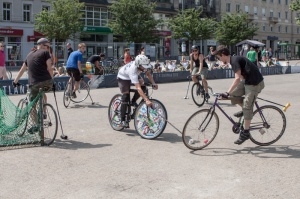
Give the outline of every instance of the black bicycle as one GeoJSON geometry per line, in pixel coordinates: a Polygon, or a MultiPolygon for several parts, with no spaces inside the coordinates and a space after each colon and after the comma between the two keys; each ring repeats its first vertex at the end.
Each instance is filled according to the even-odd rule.
{"type": "MultiPolygon", "coordinates": [[[[133,104],[129,104],[126,114],[126,121],[130,122],[133,118],[134,122],[134,126],[139,135],[143,138],[148,139],[154,139],[160,136],[163,132],[167,124],[167,112],[163,104],[159,100],[149,98],[149,88],[150,84],[146,84],[146,90],[145,95],[150,99],[152,103],[152,107],[148,107],[143,99],[141,99],[136,108],[133,104]]],[[[111,100],[109,105],[108,114],[109,123],[114,130],[119,131],[123,130],[125,128],[121,124],[121,112],[122,94],[116,94],[111,100]]],[[[136,92],[136,89],[130,89],[130,92],[136,92]]]]}

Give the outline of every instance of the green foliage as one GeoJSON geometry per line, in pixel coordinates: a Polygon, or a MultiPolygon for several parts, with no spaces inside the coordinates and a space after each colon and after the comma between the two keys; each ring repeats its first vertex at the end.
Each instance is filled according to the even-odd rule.
{"type": "MultiPolygon", "coordinates": [[[[293,0],[290,5],[290,7],[289,5],[290,10],[294,11],[298,12],[296,11],[300,12],[300,0],[293,0]]],[[[300,19],[298,14],[297,17],[295,18],[296,20],[296,22],[299,26],[300,24],[300,19]]]]}
{"type": "Polygon", "coordinates": [[[175,17],[169,20],[168,26],[172,31],[172,36],[176,39],[182,38],[186,38],[190,41],[197,40],[203,40],[213,38],[213,34],[215,30],[216,25],[216,21],[212,19],[208,18],[201,18],[200,20],[200,16],[202,12],[202,10],[198,9],[187,9],[180,13],[175,17]]]}
{"type": "Polygon", "coordinates": [[[243,40],[251,38],[255,35],[255,33],[259,28],[248,20],[248,15],[244,13],[240,14],[232,14],[228,13],[224,15],[223,15],[221,20],[222,21],[218,23],[218,25],[217,29],[215,33],[216,39],[220,44],[227,45],[233,45],[243,40]]]}
{"type": "Polygon", "coordinates": [[[50,39],[55,39],[64,41],[70,38],[74,38],[76,33],[80,33],[82,30],[84,25],[82,21],[83,12],[82,11],[84,7],[84,3],[80,3],[79,0],[55,0],[51,1],[51,7],[52,7],[50,11],[44,10],[36,15],[35,22],[35,30],[45,35],[50,39]]]}
{"type": "Polygon", "coordinates": [[[158,35],[153,34],[156,29],[157,25],[162,21],[160,20],[155,20],[153,13],[154,9],[157,5],[155,3],[151,3],[147,0],[117,0],[109,6],[109,10],[113,17],[109,22],[108,26],[112,29],[113,33],[117,35],[122,35],[126,41],[130,42],[141,43],[145,42],[149,43],[154,42],[158,40],[158,35]]]}

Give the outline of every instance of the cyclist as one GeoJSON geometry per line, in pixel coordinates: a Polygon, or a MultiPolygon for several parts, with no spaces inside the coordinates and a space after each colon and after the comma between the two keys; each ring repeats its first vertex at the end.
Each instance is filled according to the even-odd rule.
{"type": "Polygon", "coordinates": [[[147,106],[152,106],[152,102],[148,99],[144,92],[146,88],[143,84],[143,80],[141,76],[138,75],[142,72],[145,72],[146,75],[149,80],[152,84],[155,90],[158,89],[158,85],[155,82],[153,78],[151,73],[151,69],[150,60],[144,55],[138,55],[134,60],[120,68],[120,69],[117,76],[118,81],[118,85],[122,94],[121,115],[121,126],[126,127],[124,128],[129,128],[129,125],[127,121],[125,121],[125,117],[126,111],[130,102],[130,93],[129,95],[130,87],[131,83],[134,84],[137,90],[132,99],[132,104],[136,104],[137,99],[141,96],[145,101],[147,106]]]}
{"type": "MultiPolygon", "coordinates": [[[[69,57],[66,65],[66,69],[69,76],[74,78],[75,80],[75,82],[73,90],[72,97],[75,98],[77,97],[75,93],[78,89],[79,87],[80,81],[84,76],[82,72],[81,64],[83,61],[83,57],[82,55],[85,51],[86,47],[85,43],[82,43],[78,44],[78,50],[71,53],[69,57]]],[[[72,79],[68,80],[71,81],[71,80],[72,79]]]]}
{"type": "Polygon", "coordinates": [[[102,62],[105,58],[105,54],[101,53],[98,55],[93,55],[90,57],[88,59],[86,63],[86,68],[88,64],[92,64],[91,67],[95,66],[95,70],[94,75],[102,75],[104,71],[103,70],[103,66],[101,64],[102,62]]]}
{"type": "Polygon", "coordinates": [[[208,93],[208,84],[206,79],[208,74],[208,64],[205,62],[203,54],[200,53],[198,47],[199,46],[193,45],[192,48],[192,52],[190,55],[190,72],[192,76],[192,80],[196,83],[198,82],[197,80],[197,76],[195,75],[201,75],[202,82],[206,95],[205,93],[205,98],[207,99],[211,98],[210,97],[208,93]],[[194,66],[195,63],[195,68],[194,66]]]}
{"type": "Polygon", "coordinates": [[[216,51],[216,55],[219,59],[221,61],[225,64],[231,64],[232,69],[235,73],[235,78],[233,82],[227,92],[222,94],[222,98],[228,98],[229,94],[230,96],[239,97],[244,96],[244,100],[241,98],[235,98],[231,99],[232,104],[239,104],[242,108],[242,112],[237,112],[239,113],[233,114],[237,117],[241,117],[244,116],[244,129],[240,131],[239,139],[233,143],[241,145],[245,141],[250,138],[249,130],[251,121],[253,117],[253,106],[256,98],[261,91],[264,87],[263,77],[259,71],[257,66],[255,64],[245,57],[239,56],[231,56],[228,48],[223,45],[218,46],[216,51]]]}

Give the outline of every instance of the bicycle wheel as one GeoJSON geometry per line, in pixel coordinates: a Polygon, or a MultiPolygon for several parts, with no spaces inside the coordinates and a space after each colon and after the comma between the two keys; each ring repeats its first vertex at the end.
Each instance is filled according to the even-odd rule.
{"type": "Polygon", "coordinates": [[[43,107],[43,112],[45,112],[41,115],[45,118],[43,118],[44,138],[44,145],[48,145],[47,146],[51,145],[54,141],[56,137],[58,128],[58,121],[56,112],[51,104],[44,104],[43,107]]]}
{"type": "Polygon", "coordinates": [[[7,70],[6,69],[6,73],[8,80],[11,80],[12,79],[12,75],[11,71],[7,70]]]}
{"type": "Polygon", "coordinates": [[[120,94],[116,94],[111,100],[109,104],[108,113],[108,119],[110,124],[113,129],[119,131],[124,129],[124,128],[120,126],[121,122],[121,114],[120,116],[121,111],[121,107],[122,99],[121,101],[122,95],[120,94]]]}
{"type": "Polygon", "coordinates": [[[194,83],[192,87],[192,98],[195,104],[200,107],[201,106],[205,103],[205,92],[202,85],[199,83],[194,83]]]}
{"type": "Polygon", "coordinates": [[[68,108],[69,105],[71,100],[70,101],[71,95],[72,87],[71,83],[68,83],[65,88],[63,96],[63,103],[66,108],[68,108]]]}
{"type": "MultiPolygon", "coordinates": [[[[88,97],[90,90],[90,88],[87,83],[83,80],[80,81],[79,89],[75,92],[76,96],[76,98],[72,97],[69,99],[75,103],[79,103],[83,101],[88,97]]],[[[73,86],[75,83],[74,81],[73,86]]]]}
{"type": "Polygon", "coordinates": [[[134,117],[134,125],[136,130],[141,137],[147,139],[154,139],[160,136],[163,132],[167,124],[167,112],[163,104],[159,101],[155,99],[151,99],[152,104],[153,104],[151,108],[147,106],[145,102],[144,101],[140,103],[138,107],[136,109],[134,117]]]}
{"type": "Polygon", "coordinates": [[[202,149],[206,147],[213,141],[217,134],[219,129],[219,120],[218,116],[215,112],[212,114],[210,109],[203,109],[194,113],[187,121],[184,126],[182,136],[183,143],[184,143],[186,147],[192,150],[198,150],[202,149]]]}
{"type": "Polygon", "coordinates": [[[286,125],[286,118],[282,110],[275,106],[271,105],[267,105],[260,107],[260,109],[255,110],[250,126],[250,138],[252,142],[258,145],[262,146],[266,146],[274,143],[279,140],[285,131],[286,125]]]}
{"type": "Polygon", "coordinates": [[[26,108],[28,103],[27,98],[24,98],[19,101],[17,106],[16,113],[15,123],[19,125],[23,125],[24,127],[25,128],[16,134],[19,136],[23,136],[26,130],[28,119],[29,114],[27,112],[26,108]]]}

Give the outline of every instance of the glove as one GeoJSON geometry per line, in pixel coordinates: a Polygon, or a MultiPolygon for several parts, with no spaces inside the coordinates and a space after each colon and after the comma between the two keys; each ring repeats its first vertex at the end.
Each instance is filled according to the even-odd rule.
{"type": "Polygon", "coordinates": [[[220,96],[223,98],[221,99],[228,99],[229,95],[229,94],[230,93],[226,92],[224,94],[223,92],[220,96]]]}
{"type": "Polygon", "coordinates": [[[80,73],[80,78],[83,79],[84,77],[83,73],[80,73]]]}
{"type": "Polygon", "coordinates": [[[18,83],[12,82],[14,88],[21,85],[19,84],[21,83],[18,83]]]}

